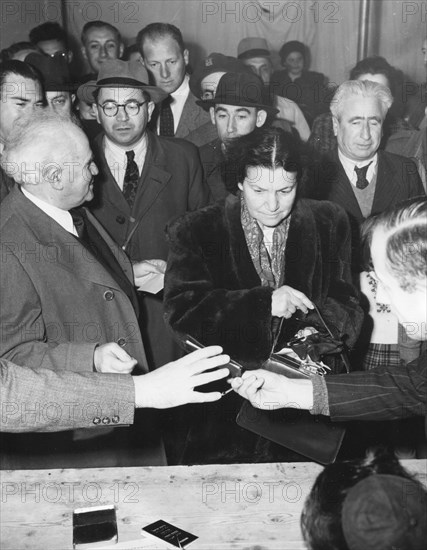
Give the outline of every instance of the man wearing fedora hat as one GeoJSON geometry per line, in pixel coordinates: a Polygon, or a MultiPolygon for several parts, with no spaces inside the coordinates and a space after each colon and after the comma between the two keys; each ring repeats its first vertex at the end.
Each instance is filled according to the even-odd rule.
{"type": "MultiPolygon", "coordinates": [[[[190,77],[189,83],[190,89],[194,96],[203,101],[214,98],[219,79],[227,72],[238,73],[249,73],[252,71],[240,61],[233,57],[214,52],[203,59],[196,65],[193,72],[190,77]]],[[[210,119],[205,123],[188,134],[185,139],[200,147],[217,139],[217,131],[210,119]]],[[[204,105],[198,101],[199,106],[204,105]]]]}
{"type": "MultiPolygon", "coordinates": [[[[165,269],[168,250],[164,229],[168,221],[175,216],[207,205],[210,199],[209,188],[203,183],[201,166],[196,146],[183,140],[159,137],[146,128],[155,106],[168,95],[162,89],[148,84],[148,75],[144,66],[137,61],[106,60],[101,66],[97,81],[90,81],[79,87],[78,94],[96,105],[97,117],[103,131],[93,142],[92,146],[99,172],[95,180],[95,197],[90,209],[114,239],[127,253],[134,264],[134,270],[142,283],[150,277],[161,276],[165,269]]],[[[139,293],[140,303],[144,323],[141,327],[147,347],[150,366],[155,368],[177,358],[179,350],[164,325],[161,293],[156,295],[144,291],[139,293]]]]}
{"type": "Polygon", "coordinates": [[[277,118],[288,121],[298,132],[302,141],[307,141],[310,135],[310,129],[304,116],[301,110],[295,102],[275,93],[270,84],[271,77],[273,72],[269,49],[265,39],[258,37],[248,37],[241,40],[238,45],[237,54],[238,59],[240,60],[262,79],[265,88],[265,92],[269,95],[273,104],[278,110],[277,118]]]}
{"type": "Polygon", "coordinates": [[[221,164],[225,158],[224,154],[229,140],[251,133],[256,128],[264,125],[268,117],[273,117],[278,112],[264,97],[262,81],[252,73],[226,72],[219,80],[215,93],[212,93],[211,99],[204,100],[203,104],[209,111],[212,123],[216,129],[218,138],[200,148],[200,155],[204,171],[205,179],[215,200],[224,199],[227,193],[221,174],[221,164]]]}

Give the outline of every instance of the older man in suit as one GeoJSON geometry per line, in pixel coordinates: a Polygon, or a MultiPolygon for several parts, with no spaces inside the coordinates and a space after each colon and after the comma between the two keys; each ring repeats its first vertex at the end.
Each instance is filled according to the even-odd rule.
{"type": "MultiPolygon", "coordinates": [[[[112,373],[149,372],[138,321],[138,305],[130,261],[93,216],[81,205],[93,196],[93,177],[98,173],[88,142],[82,131],[69,120],[41,111],[25,125],[16,129],[5,150],[3,166],[19,185],[15,185],[0,207],[2,267],[0,271],[2,294],[0,345],[0,356],[21,365],[63,370],[77,370],[83,373],[112,373]]],[[[93,425],[103,425],[102,431],[63,436],[52,439],[8,439],[3,466],[28,467],[27,459],[31,458],[30,464],[51,467],[134,464],[165,465],[164,449],[156,424],[156,418],[145,410],[138,429],[138,440],[130,431],[112,432],[108,435],[108,427],[120,423],[119,415],[94,417],[93,425]]],[[[156,406],[156,399],[143,392],[142,405],[150,408],[156,406]]],[[[158,393],[159,381],[154,379],[151,392],[158,393]]]]}
{"type": "MultiPolygon", "coordinates": [[[[127,252],[132,262],[139,262],[136,272],[142,281],[152,274],[160,275],[164,272],[168,249],[164,233],[165,226],[172,217],[205,206],[210,200],[209,190],[202,180],[202,170],[197,149],[193,144],[179,139],[168,139],[157,136],[146,128],[156,104],[162,101],[167,95],[158,87],[148,85],[148,75],[146,69],[137,61],[108,60],[103,63],[97,80],[82,85],[78,91],[96,104],[97,115],[103,131],[92,144],[99,172],[95,180],[95,197],[90,209],[117,243],[127,252]]],[[[176,358],[179,351],[163,321],[162,296],[142,291],[139,295],[144,323],[142,328],[151,366],[156,367],[176,358]]]]}
{"type": "Polygon", "coordinates": [[[156,85],[169,95],[158,106],[152,117],[151,126],[159,135],[185,138],[188,134],[209,121],[209,115],[195,102],[199,99],[191,92],[189,85],[189,76],[186,71],[189,60],[189,52],[185,47],[181,31],[172,24],[162,23],[152,23],[141,30],[138,34],[136,42],[141,52],[145,66],[153,78],[156,85]]]}
{"type": "Polygon", "coordinates": [[[398,323],[397,319],[388,305],[383,303],[377,298],[376,283],[370,274],[361,270],[360,225],[370,214],[377,214],[405,199],[425,194],[415,163],[408,158],[379,150],[384,120],[393,100],[390,89],[374,81],[347,81],[338,88],[331,103],[333,126],[337,141],[337,148],[329,155],[323,158],[313,179],[316,187],[313,192],[321,198],[330,200],[339,204],[348,212],[352,228],[353,262],[354,275],[360,280],[360,285],[369,305],[369,316],[359,344],[358,354],[363,358],[363,369],[369,369],[385,362],[399,366],[402,361],[407,363],[418,356],[420,347],[418,342],[410,340],[398,323]]]}

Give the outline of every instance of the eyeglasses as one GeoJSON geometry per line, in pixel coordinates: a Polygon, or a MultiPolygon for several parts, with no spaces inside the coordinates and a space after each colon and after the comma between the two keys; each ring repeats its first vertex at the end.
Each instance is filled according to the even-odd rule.
{"type": "Polygon", "coordinates": [[[119,107],[123,107],[126,113],[130,116],[135,116],[140,112],[140,107],[146,103],[146,101],[142,102],[130,101],[124,104],[118,104],[112,101],[108,101],[101,105],[101,107],[105,115],[109,117],[113,117],[117,115],[119,107]]]}

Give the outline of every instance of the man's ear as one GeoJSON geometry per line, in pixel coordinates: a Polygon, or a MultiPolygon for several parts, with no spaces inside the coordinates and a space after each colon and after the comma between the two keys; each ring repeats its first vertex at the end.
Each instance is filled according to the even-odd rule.
{"type": "Polygon", "coordinates": [[[189,53],[188,49],[185,49],[183,52],[184,62],[185,60],[185,65],[187,66],[189,62],[189,53]]]}
{"type": "Polygon", "coordinates": [[[216,126],[215,114],[215,110],[214,107],[210,107],[209,112],[212,124],[216,126]]]}
{"type": "Polygon", "coordinates": [[[267,113],[265,110],[261,109],[257,111],[256,126],[257,127],[259,128],[263,126],[267,118],[267,113]]]}
{"type": "Polygon", "coordinates": [[[147,121],[148,123],[151,119],[151,117],[155,107],[155,105],[153,101],[149,101],[148,106],[148,119],[147,121]]]}
{"type": "Polygon", "coordinates": [[[76,99],[76,95],[75,93],[72,93],[70,94],[71,98],[71,102],[73,106],[74,104],[76,99]]]}
{"type": "Polygon", "coordinates": [[[58,190],[63,190],[62,177],[62,170],[59,164],[52,162],[43,167],[42,173],[42,177],[44,181],[48,182],[53,189],[58,190]]]}
{"type": "Polygon", "coordinates": [[[98,123],[102,125],[99,114],[99,110],[97,102],[92,104],[92,109],[95,115],[96,115],[96,119],[98,123]]]}
{"type": "Polygon", "coordinates": [[[335,136],[337,136],[339,123],[337,118],[334,116],[332,116],[333,131],[335,136]]]}
{"type": "Polygon", "coordinates": [[[73,59],[73,52],[70,50],[68,50],[67,53],[67,59],[68,63],[71,63],[73,59]]]}
{"type": "Polygon", "coordinates": [[[119,50],[119,57],[120,59],[123,55],[124,51],[124,44],[122,43],[120,43],[119,50]]]}
{"type": "Polygon", "coordinates": [[[88,58],[85,46],[82,46],[81,49],[82,54],[85,60],[88,60],[88,58]]]}

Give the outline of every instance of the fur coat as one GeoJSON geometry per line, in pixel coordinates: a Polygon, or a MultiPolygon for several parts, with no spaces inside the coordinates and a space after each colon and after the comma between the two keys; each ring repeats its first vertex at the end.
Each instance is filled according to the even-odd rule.
{"type": "MultiPolygon", "coordinates": [[[[188,333],[206,345],[220,344],[225,352],[248,368],[257,368],[268,358],[272,350],[274,335],[272,329],[271,297],[273,289],[261,286],[261,282],[250,257],[240,219],[240,198],[230,195],[225,201],[185,215],[170,224],[167,231],[170,247],[165,283],[164,302],[166,321],[179,338],[188,333]]],[[[347,215],[341,207],[330,202],[300,199],[296,202],[292,213],[285,255],[284,284],[300,290],[317,305],[336,336],[341,336],[350,348],[355,344],[364,315],[358,303],[358,293],[351,283],[350,262],[350,229],[347,215]]],[[[298,311],[289,319],[284,321],[275,349],[280,349],[299,329],[308,326],[322,327],[316,313],[305,315],[298,311]]]]}

